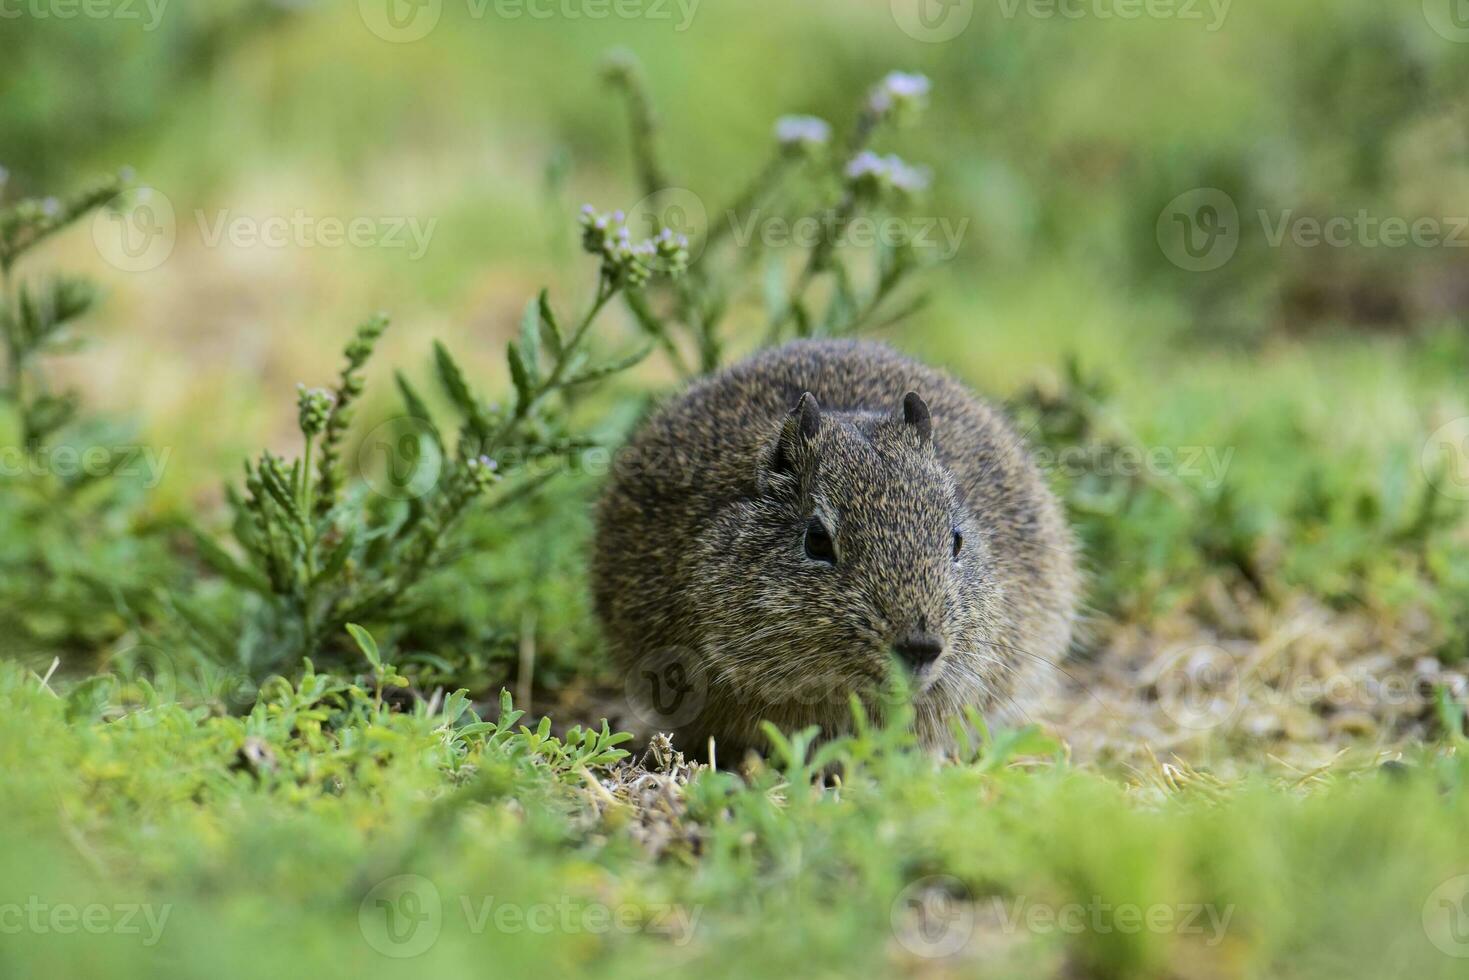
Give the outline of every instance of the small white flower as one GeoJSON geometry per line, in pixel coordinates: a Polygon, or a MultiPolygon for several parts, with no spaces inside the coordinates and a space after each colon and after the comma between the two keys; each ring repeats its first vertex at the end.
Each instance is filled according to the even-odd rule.
{"type": "Polygon", "coordinates": [[[882,177],[886,171],[886,163],[882,157],[871,151],[863,151],[846,165],[845,173],[849,180],[856,181],[867,176],[882,177]]]}
{"type": "Polygon", "coordinates": [[[895,109],[922,108],[931,89],[931,81],[922,74],[895,71],[888,74],[870,95],[869,105],[872,111],[884,116],[895,109]]]}
{"type": "Polygon", "coordinates": [[[806,149],[825,145],[830,139],[830,125],[824,120],[814,116],[788,115],[779,118],[776,122],[775,130],[778,143],[786,147],[806,149]]]}
{"type": "Polygon", "coordinates": [[[890,181],[894,188],[904,193],[915,194],[927,189],[931,180],[931,172],[928,168],[910,165],[895,156],[889,158],[890,174],[890,181]]]}
{"type": "Polygon", "coordinates": [[[924,190],[929,186],[931,174],[927,168],[911,165],[896,155],[881,156],[871,151],[864,151],[847,163],[845,175],[851,183],[875,186],[877,190],[893,189],[905,194],[914,194],[924,190]]]}

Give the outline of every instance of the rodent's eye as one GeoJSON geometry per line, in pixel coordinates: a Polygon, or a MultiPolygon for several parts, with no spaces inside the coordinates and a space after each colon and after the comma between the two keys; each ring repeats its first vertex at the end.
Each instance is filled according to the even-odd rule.
{"type": "Polygon", "coordinates": [[[956,528],[952,534],[952,557],[957,560],[961,552],[963,545],[963,534],[956,528]]]}
{"type": "Polygon", "coordinates": [[[836,561],[834,544],[829,533],[820,519],[813,517],[807,524],[803,538],[804,555],[809,559],[834,565],[836,561]]]}

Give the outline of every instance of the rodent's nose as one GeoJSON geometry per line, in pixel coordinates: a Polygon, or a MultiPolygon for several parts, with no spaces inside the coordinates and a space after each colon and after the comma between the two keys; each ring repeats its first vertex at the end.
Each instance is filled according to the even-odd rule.
{"type": "Polygon", "coordinates": [[[898,640],[894,646],[895,652],[913,671],[919,671],[931,664],[939,657],[943,648],[942,642],[937,637],[927,633],[909,633],[898,640]]]}

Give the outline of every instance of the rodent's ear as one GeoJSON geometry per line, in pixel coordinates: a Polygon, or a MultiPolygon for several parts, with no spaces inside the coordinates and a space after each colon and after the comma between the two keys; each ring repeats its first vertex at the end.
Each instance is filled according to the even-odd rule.
{"type": "Polygon", "coordinates": [[[903,415],[905,423],[912,426],[916,429],[921,440],[926,442],[930,440],[932,435],[932,423],[931,416],[928,406],[917,392],[909,391],[903,397],[903,415]]]}
{"type": "Polygon", "coordinates": [[[805,471],[806,465],[810,458],[810,444],[818,434],[820,423],[820,407],[814,395],[808,391],[803,393],[797,404],[784,420],[770,462],[770,469],[777,473],[799,474],[805,471]]]}
{"type": "Polygon", "coordinates": [[[820,407],[812,391],[805,391],[790,415],[797,423],[798,435],[808,441],[814,438],[819,430],[820,418],[820,407]]]}

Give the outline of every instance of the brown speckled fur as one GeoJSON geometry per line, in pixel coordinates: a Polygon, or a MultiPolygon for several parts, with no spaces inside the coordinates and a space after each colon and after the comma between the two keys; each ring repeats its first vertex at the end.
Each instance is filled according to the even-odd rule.
{"type": "Polygon", "coordinates": [[[697,752],[712,735],[722,755],[763,746],[758,723],[768,719],[787,731],[815,723],[828,735],[847,730],[851,691],[873,705],[893,662],[889,651],[903,633],[922,629],[942,639],[943,653],[915,682],[918,734],[932,748],[948,744],[950,719],[972,704],[992,718],[1016,717],[1069,645],[1078,586],[1072,539],[1056,503],[1008,422],[951,378],[876,343],[803,340],[763,352],[693,386],[652,416],[619,456],[599,510],[593,576],[597,606],[621,667],[630,672],[677,662],[697,684],[698,712],[677,725],[680,746],[697,752]],[[829,522],[838,557],[834,566],[807,558],[802,537],[814,513],[829,522]],[[903,417],[903,397],[916,390],[932,413],[931,439],[903,417]],[[814,437],[803,436],[796,405],[808,390],[818,401],[821,415],[814,437]],[[952,556],[955,529],[964,537],[958,560],[952,556]]]}

